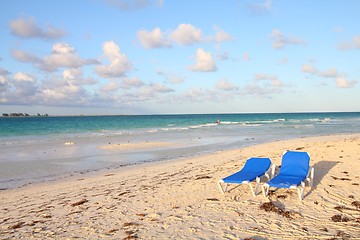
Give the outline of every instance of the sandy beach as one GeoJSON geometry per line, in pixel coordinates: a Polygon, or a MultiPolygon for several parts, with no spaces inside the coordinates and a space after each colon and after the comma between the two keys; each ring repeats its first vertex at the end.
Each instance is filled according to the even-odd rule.
{"type": "MultiPolygon", "coordinates": [[[[191,158],[130,166],[89,175],[78,176],[59,181],[30,185],[17,189],[0,191],[0,239],[7,239],[360,239],[360,134],[305,138],[268,143],[234,150],[223,151],[191,158]],[[241,169],[246,159],[253,157],[269,157],[276,166],[281,165],[281,155],[286,150],[309,151],[311,158],[311,164],[315,169],[314,188],[306,187],[304,200],[299,202],[296,190],[279,189],[266,198],[260,193],[254,198],[246,185],[240,186],[225,194],[221,193],[217,185],[218,180],[241,169]]],[[[126,148],[137,149],[133,144],[126,148]]],[[[116,150],[121,150],[119,145],[116,150]]]]}

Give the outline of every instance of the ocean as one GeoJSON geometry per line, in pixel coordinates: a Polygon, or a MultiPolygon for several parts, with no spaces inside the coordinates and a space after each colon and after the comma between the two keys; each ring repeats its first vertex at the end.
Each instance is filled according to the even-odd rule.
{"type": "Polygon", "coordinates": [[[222,150],[233,149],[266,142],[303,137],[353,133],[360,133],[360,112],[337,112],[335,113],[270,113],[248,114],[194,114],[172,115],[143,115],[121,116],[60,116],[38,117],[0,117],[0,189],[4,189],[18,187],[23,185],[106,169],[120,168],[124,166],[164,160],[169,161],[222,150]],[[170,147],[140,149],[128,151],[103,151],[98,145],[133,143],[140,142],[169,142],[175,144],[170,147]]]}

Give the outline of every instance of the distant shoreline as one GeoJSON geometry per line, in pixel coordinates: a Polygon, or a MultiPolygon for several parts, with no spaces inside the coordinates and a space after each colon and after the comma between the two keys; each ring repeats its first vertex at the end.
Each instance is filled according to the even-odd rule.
{"type": "Polygon", "coordinates": [[[46,113],[47,114],[41,114],[39,113],[35,115],[31,115],[27,113],[4,113],[0,116],[3,117],[7,117],[5,118],[10,117],[11,119],[11,117],[15,118],[16,117],[46,117],[50,116],[46,113]]]}
{"type": "Polygon", "coordinates": [[[21,117],[93,117],[100,116],[98,117],[111,116],[170,116],[203,115],[231,115],[235,114],[240,115],[255,115],[270,114],[268,115],[275,114],[327,114],[334,113],[338,114],[345,113],[343,114],[350,113],[360,113],[360,111],[306,111],[302,112],[246,112],[240,113],[242,112],[214,113],[164,113],[142,114],[86,114],[60,115],[54,114],[56,115],[50,115],[46,113],[44,114],[36,113],[38,114],[18,113],[1,113],[0,118],[4,117],[6,118],[14,117],[12,118],[21,117]]]}

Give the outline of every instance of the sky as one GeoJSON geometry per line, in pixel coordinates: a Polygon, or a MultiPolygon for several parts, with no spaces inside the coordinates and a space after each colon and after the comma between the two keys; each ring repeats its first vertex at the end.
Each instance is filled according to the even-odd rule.
{"type": "Polygon", "coordinates": [[[322,0],[313,1],[261,0],[67,0],[58,1],[37,0],[5,0],[0,2],[0,113],[21,112],[32,114],[68,115],[137,114],[235,113],[360,111],[360,13],[360,1],[322,0]]]}

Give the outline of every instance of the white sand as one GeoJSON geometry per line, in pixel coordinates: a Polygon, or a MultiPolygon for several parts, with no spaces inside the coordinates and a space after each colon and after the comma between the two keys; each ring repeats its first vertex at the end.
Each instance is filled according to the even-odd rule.
{"type": "Polygon", "coordinates": [[[0,215],[0,239],[7,239],[157,239],[360,239],[360,134],[309,138],[275,142],[178,161],[155,163],[123,168],[95,176],[85,176],[81,179],[69,179],[59,182],[53,182],[24,187],[20,189],[0,191],[1,210],[0,215]],[[303,201],[299,201],[295,190],[278,190],[269,198],[264,198],[261,194],[255,197],[251,195],[248,186],[240,186],[225,194],[221,194],[217,185],[218,180],[241,169],[246,159],[252,157],[270,157],[276,165],[280,165],[282,153],[286,150],[297,150],[308,151],[311,156],[311,163],[315,168],[314,189],[306,188],[306,194],[303,201]],[[290,218],[260,209],[260,205],[270,201],[285,211],[289,211],[290,218]]]}

